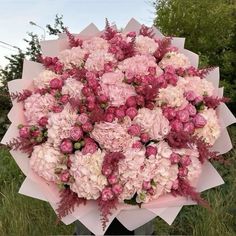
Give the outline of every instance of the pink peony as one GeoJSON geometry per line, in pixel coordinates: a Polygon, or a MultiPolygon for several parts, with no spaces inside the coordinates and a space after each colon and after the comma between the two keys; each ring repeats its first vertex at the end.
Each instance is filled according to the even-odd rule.
{"type": "Polygon", "coordinates": [[[19,133],[19,134],[21,138],[29,138],[30,136],[30,131],[29,127],[25,127],[27,126],[20,128],[19,133]]]}

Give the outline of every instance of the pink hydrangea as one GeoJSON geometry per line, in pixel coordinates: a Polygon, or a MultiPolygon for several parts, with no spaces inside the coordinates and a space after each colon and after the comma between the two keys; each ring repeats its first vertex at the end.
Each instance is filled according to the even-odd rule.
{"type": "Polygon", "coordinates": [[[157,77],[163,73],[161,69],[157,66],[155,57],[148,55],[137,55],[130,58],[128,58],[123,61],[119,63],[118,68],[125,73],[128,78],[136,76],[141,76],[148,75],[149,73],[149,68],[151,67],[156,68],[157,77]]]}
{"type": "Polygon", "coordinates": [[[127,123],[118,123],[118,120],[114,120],[114,121],[110,123],[108,122],[104,122],[96,123],[92,132],[91,133],[91,137],[100,144],[100,146],[108,151],[117,152],[121,151],[127,148],[131,140],[131,136],[130,136],[127,131],[131,123],[129,118],[127,123]]]}
{"type": "Polygon", "coordinates": [[[82,83],[80,81],[74,80],[76,79],[69,77],[71,78],[66,79],[64,83],[64,86],[62,88],[62,92],[60,93],[65,94],[66,94],[70,96],[72,98],[81,99],[82,97],[82,88],[84,87],[82,83]]]}
{"type": "Polygon", "coordinates": [[[88,52],[89,53],[93,53],[95,51],[101,51],[108,52],[109,47],[109,43],[105,40],[103,38],[97,37],[93,37],[93,38],[86,40],[83,41],[82,48],[88,52]]]}
{"type": "Polygon", "coordinates": [[[99,198],[100,194],[103,189],[107,184],[107,180],[105,176],[101,173],[103,160],[105,153],[100,150],[98,150],[92,154],[88,153],[89,154],[83,155],[80,151],[76,151],[74,155],[70,155],[71,165],[70,169],[70,173],[73,177],[75,181],[71,183],[70,187],[72,191],[76,192],[79,198],[91,199],[95,200],[99,198]]]}
{"type": "Polygon", "coordinates": [[[124,75],[122,72],[118,71],[119,72],[113,72],[104,74],[101,79],[100,83],[102,92],[105,95],[109,98],[109,104],[113,106],[117,106],[124,105],[127,99],[132,96],[135,96],[136,94],[134,87],[125,83],[122,82],[124,75]]]}
{"type": "Polygon", "coordinates": [[[96,51],[96,50],[90,54],[85,64],[85,69],[87,69],[89,71],[96,72],[103,71],[105,66],[107,63],[116,64],[116,61],[114,55],[105,51],[96,51]]]}
{"type": "Polygon", "coordinates": [[[175,68],[175,69],[182,68],[187,68],[191,66],[189,59],[184,54],[177,52],[167,52],[162,59],[159,64],[160,67],[163,68],[168,67],[166,66],[171,66],[175,68]]]}
{"type": "Polygon", "coordinates": [[[63,168],[67,168],[64,166],[59,166],[60,161],[63,159],[63,154],[57,149],[56,149],[48,143],[43,143],[45,144],[35,146],[31,155],[30,162],[30,167],[33,171],[46,180],[56,182],[60,179],[59,178],[55,173],[55,169],[58,167],[63,168]]]}
{"type": "Polygon", "coordinates": [[[34,94],[27,98],[24,102],[24,110],[25,108],[24,114],[28,123],[32,125],[33,125],[37,124],[41,117],[47,117],[49,113],[55,104],[55,98],[50,94],[41,95],[37,93],[38,94],[34,94]]]}
{"type": "Polygon", "coordinates": [[[155,40],[148,37],[146,36],[140,35],[135,38],[135,49],[138,54],[150,54],[152,55],[157,50],[159,46],[157,42],[155,42],[155,40]]]}
{"type": "Polygon", "coordinates": [[[134,123],[139,124],[141,127],[143,132],[144,132],[148,133],[151,139],[160,140],[162,139],[169,133],[170,129],[169,122],[165,117],[163,114],[161,109],[159,108],[155,108],[152,110],[151,110],[147,108],[142,108],[138,110],[138,114],[137,115],[134,119],[134,123]]]}
{"type": "Polygon", "coordinates": [[[70,133],[74,126],[78,117],[76,111],[72,110],[70,106],[71,105],[66,105],[61,113],[50,113],[49,116],[47,128],[48,128],[48,141],[54,145],[54,147],[59,147],[60,144],[63,139],[70,138],[70,133]]]}
{"type": "Polygon", "coordinates": [[[87,53],[88,53],[87,50],[82,49],[79,47],[72,47],[71,49],[67,49],[60,52],[58,57],[61,63],[63,63],[64,67],[64,69],[72,69],[75,67],[80,67],[84,64],[84,60],[87,53]]]}

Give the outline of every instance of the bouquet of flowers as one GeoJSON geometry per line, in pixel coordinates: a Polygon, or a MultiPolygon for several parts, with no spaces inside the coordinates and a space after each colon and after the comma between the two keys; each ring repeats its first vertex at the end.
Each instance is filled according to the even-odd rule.
{"type": "Polygon", "coordinates": [[[182,206],[196,203],[207,206],[207,202],[201,197],[199,192],[224,183],[208,160],[217,159],[217,155],[228,151],[232,146],[225,127],[236,121],[224,104],[226,100],[222,95],[222,89],[218,89],[219,75],[218,68],[197,69],[197,55],[183,48],[184,39],[164,37],[156,28],[142,26],[132,18],[122,33],[107,23],[104,31],[100,31],[92,24],[78,35],[73,35],[68,31],[60,36],[58,40],[45,41],[41,43],[43,54],[39,63],[24,61],[23,79],[9,82],[9,88],[14,105],[8,116],[12,123],[2,142],[10,146],[12,155],[27,177],[20,190],[23,194],[49,201],[61,220],[68,224],[78,219],[96,234],[103,234],[115,216],[131,231],[158,215],[171,224],[182,206]],[[139,219],[131,219],[135,214],[139,214],[139,219]]]}

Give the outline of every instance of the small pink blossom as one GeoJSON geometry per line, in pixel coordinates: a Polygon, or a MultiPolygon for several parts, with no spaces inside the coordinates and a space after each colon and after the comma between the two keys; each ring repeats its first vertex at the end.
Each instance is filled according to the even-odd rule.
{"type": "Polygon", "coordinates": [[[190,116],[195,116],[197,112],[196,108],[194,108],[196,107],[191,104],[188,104],[185,108],[185,110],[187,110],[190,116]]]}
{"type": "Polygon", "coordinates": [[[62,104],[66,104],[69,100],[70,96],[67,94],[65,94],[61,96],[60,101],[62,104]]]}
{"type": "Polygon", "coordinates": [[[180,177],[186,177],[188,173],[188,169],[184,167],[180,167],[179,169],[179,173],[178,173],[180,177]]]}
{"type": "Polygon", "coordinates": [[[89,153],[92,154],[96,152],[98,148],[97,144],[93,141],[86,143],[85,144],[85,145],[82,150],[82,154],[85,155],[89,153]]]}
{"type": "Polygon", "coordinates": [[[135,96],[132,96],[130,97],[126,100],[126,105],[129,107],[136,107],[136,103],[137,105],[135,96]]]}

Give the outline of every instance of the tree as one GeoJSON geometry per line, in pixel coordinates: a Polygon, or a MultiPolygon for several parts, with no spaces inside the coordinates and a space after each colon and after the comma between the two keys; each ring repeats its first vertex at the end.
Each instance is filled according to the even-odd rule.
{"type": "MultiPolygon", "coordinates": [[[[10,98],[7,87],[7,82],[15,79],[19,79],[22,77],[23,63],[24,59],[28,59],[34,61],[38,60],[41,53],[41,50],[39,42],[39,35],[29,32],[27,38],[23,40],[28,44],[24,52],[20,48],[17,53],[5,58],[8,60],[8,64],[4,68],[0,68],[0,80],[3,85],[0,89],[0,97],[1,101],[0,106],[0,140],[5,133],[9,123],[7,115],[11,107],[11,103],[10,98]]],[[[46,26],[49,35],[56,35],[63,32],[65,28],[62,21],[63,17],[56,15],[55,20],[54,27],[49,24],[46,26]]]]}
{"type": "Polygon", "coordinates": [[[226,95],[231,97],[232,100],[236,101],[236,93],[234,92],[236,88],[236,82],[235,78],[236,70],[236,5],[234,0],[157,0],[154,4],[156,12],[156,17],[154,21],[155,26],[161,29],[161,31],[167,35],[185,37],[186,39],[186,48],[200,55],[200,66],[220,66],[222,82],[226,89],[226,95]]]}

